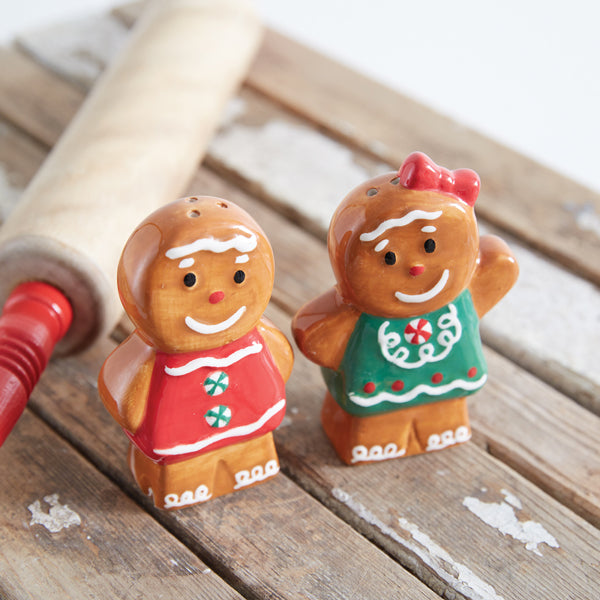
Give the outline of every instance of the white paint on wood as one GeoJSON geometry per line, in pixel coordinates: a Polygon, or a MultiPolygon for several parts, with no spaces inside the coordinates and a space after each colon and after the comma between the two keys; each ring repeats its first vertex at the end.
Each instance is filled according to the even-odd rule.
{"type": "Polygon", "coordinates": [[[581,205],[566,204],[565,208],[574,214],[576,225],[584,231],[590,231],[600,238],[600,217],[592,201],[581,205]]]}
{"type": "Polygon", "coordinates": [[[120,21],[109,15],[95,15],[22,34],[16,39],[19,46],[41,63],[68,79],[86,88],[90,87],[106,66],[121,49],[128,35],[128,30],[120,21]]]}
{"type": "MultiPolygon", "coordinates": [[[[270,196],[300,212],[325,230],[335,209],[343,197],[351,188],[372,176],[393,169],[385,165],[366,167],[357,164],[353,153],[345,146],[308,127],[275,119],[259,127],[234,123],[215,139],[210,149],[213,156],[254,183],[259,184],[270,196]]],[[[600,371],[596,363],[597,349],[600,344],[600,291],[592,284],[576,276],[508,237],[504,235],[519,261],[521,273],[517,284],[483,320],[484,329],[504,341],[505,350],[512,344],[516,350],[522,349],[540,361],[562,364],[569,370],[600,385],[600,371]]]]}
{"type": "Polygon", "coordinates": [[[273,119],[262,125],[254,126],[236,123],[220,132],[213,141],[209,149],[211,156],[249,180],[258,182],[267,194],[302,212],[318,223],[322,229],[326,230],[334,210],[346,193],[361,182],[376,174],[355,162],[352,151],[344,146],[308,127],[277,119],[273,119]]]}
{"type": "Polygon", "coordinates": [[[39,499],[35,501],[27,507],[32,516],[29,526],[37,524],[44,526],[49,532],[56,533],[73,525],[77,526],[81,525],[81,520],[80,516],[66,505],[60,504],[58,494],[55,493],[50,495],[44,496],[43,500],[50,506],[49,511],[46,513],[39,499]]]}
{"type": "Polygon", "coordinates": [[[9,176],[2,164],[0,164],[0,222],[3,222],[17,203],[23,191],[23,189],[13,185],[10,180],[9,176]]]}
{"type": "Polygon", "coordinates": [[[539,556],[543,556],[538,548],[540,544],[544,543],[553,548],[560,548],[557,540],[540,524],[532,520],[524,521],[519,521],[515,512],[516,507],[519,511],[522,505],[518,498],[506,490],[502,490],[506,501],[498,502],[484,502],[474,497],[466,497],[463,501],[463,505],[484,522],[504,535],[507,535],[524,544],[526,549],[533,552],[539,556]]]}
{"type": "Polygon", "coordinates": [[[339,488],[333,488],[332,495],[346,506],[360,518],[369,524],[375,527],[385,535],[420,558],[427,565],[445,582],[455,590],[471,600],[503,600],[502,596],[498,595],[492,586],[481,579],[465,565],[453,559],[451,555],[417,527],[404,518],[398,518],[398,525],[411,537],[403,537],[393,528],[383,522],[361,503],[353,498],[350,494],[339,488]]]}
{"type": "Polygon", "coordinates": [[[505,498],[505,502],[511,505],[520,510],[523,508],[520,499],[513,494],[509,491],[505,489],[502,489],[501,492],[505,498]]]}
{"type": "MultiPolygon", "coordinates": [[[[508,236],[503,235],[514,253],[519,264],[520,274],[515,286],[484,318],[482,323],[484,330],[490,330],[514,345],[516,350],[520,347],[537,356],[540,361],[558,363],[600,386],[600,370],[597,365],[598,348],[600,344],[600,291],[594,284],[579,278],[568,271],[545,259],[508,236]]],[[[480,225],[483,234],[486,228],[480,225]]]]}

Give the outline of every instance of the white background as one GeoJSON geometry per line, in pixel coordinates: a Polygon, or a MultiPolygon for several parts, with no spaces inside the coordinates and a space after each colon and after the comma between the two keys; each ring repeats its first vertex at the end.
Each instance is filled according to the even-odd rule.
{"type": "MultiPolygon", "coordinates": [[[[265,22],[420,101],[600,191],[600,154],[597,149],[600,131],[600,3],[590,0],[430,0],[255,0],[265,22]]],[[[111,0],[0,0],[0,41],[8,41],[18,32],[87,14],[119,3],[111,0]]]]}

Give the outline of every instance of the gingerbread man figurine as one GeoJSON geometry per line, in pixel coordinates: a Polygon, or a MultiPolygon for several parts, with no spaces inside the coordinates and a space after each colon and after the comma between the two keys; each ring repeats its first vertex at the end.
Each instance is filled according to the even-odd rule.
{"type": "Polygon", "coordinates": [[[478,320],[507,293],[517,279],[518,265],[506,244],[496,236],[479,237],[473,208],[481,185],[476,173],[467,169],[452,171],[437,166],[423,153],[412,153],[396,173],[388,173],[367,181],[349,193],[332,217],[328,238],[329,253],[337,285],[300,309],[293,321],[293,332],[299,349],[311,360],[321,366],[328,390],[321,413],[323,427],[341,459],[348,464],[360,464],[437,450],[465,442],[471,437],[465,397],[483,387],[488,375],[478,330],[478,320]]]}
{"type": "Polygon", "coordinates": [[[99,376],[99,392],[104,403],[130,439],[129,462],[134,478],[145,493],[152,495],[156,507],[171,509],[194,504],[271,479],[280,469],[271,431],[282,422],[286,405],[284,385],[292,369],[293,355],[289,341],[262,315],[271,297],[274,278],[273,250],[261,229],[246,212],[231,202],[211,197],[187,197],[160,208],[142,222],[126,243],[118,268],[118,285],[122,304],[137,329],[107,358],[99,376]]]}

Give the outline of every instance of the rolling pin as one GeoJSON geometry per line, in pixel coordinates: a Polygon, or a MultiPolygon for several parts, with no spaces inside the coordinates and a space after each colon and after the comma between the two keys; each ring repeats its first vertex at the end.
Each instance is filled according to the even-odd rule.
{"type": "Polygon", "coordinates": [[[130,233],[145,215],[181,194],[200,161],[218,125],[225,105],[240,83],[259,44],[261,28],[249,0],[155,0],[151,1],[131,33],[128,45],[98,81],[86,101],[23,194],[21,201],[0,230],[0,302],[4,307],[0,323],[0,446],[17,421],[54,348],[62,355],[82,350],[113,329],[122,312],[116,287],[116,269],[120,253],[130,233]]]}

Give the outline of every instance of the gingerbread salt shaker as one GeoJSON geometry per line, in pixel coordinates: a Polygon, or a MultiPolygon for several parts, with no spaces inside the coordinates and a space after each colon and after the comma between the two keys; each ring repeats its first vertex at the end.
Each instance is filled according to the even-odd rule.
{"type": "Polygon", "coordinates": [[[293,356],[289,341],[263,315],[271,295],[274,278],[273,250],[261,229],[246,212],[231,202],[211,197],[187,197],[160,208],[142,222],[125,245],[118,268],[118,285],[122,304],[137,329],[106,359],[99,377],[99,391],[105,405],[130,439],[129,464],[134,477],[144,492],[152,496],[156,507],[172,509],[205,501],[271,479],[280,469],[271,431],[282,422],[286,405],[284,384],[291,372],[293,356]]]}
{"type": "Polygon", "coordinates": [[[485,385],[487,373],[477,321],[507,293],[517,279],[518,265],[506,244],[496,236],[479,236],[474,211],[480,184],[477,174],[467,169],[451,171],[438,166],[422,153],[412,153],[396,173],[388,173],[370,180],[351,191],[338,207],[332,219],[328,237],[329,254],[337,285],[301,308],[293,320],[293,333],[299,348],[311,360],[321,366],[327,389],[321,416],[323,427],[341,459],[348,464],[359,464],[434,451],[465,442],[471,437],[465,398],[485,385]]]}

